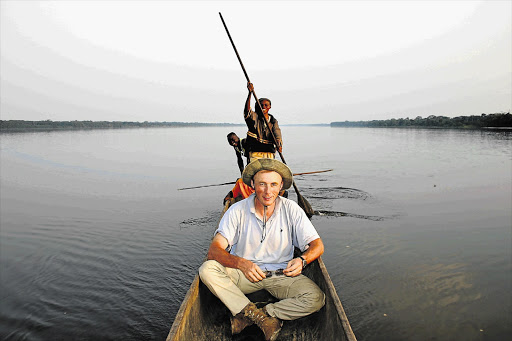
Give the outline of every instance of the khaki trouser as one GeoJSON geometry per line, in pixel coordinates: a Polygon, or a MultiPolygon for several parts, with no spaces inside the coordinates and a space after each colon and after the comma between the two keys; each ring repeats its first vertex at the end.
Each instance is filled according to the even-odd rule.
{"type": "Polygon", "coordinates": [[[270,152],[249,152],[249,162],[251,162],[255,160],[255,159],[268,158],[275,159],[275,154],[270,152]]]}
{"type": "Polygon", "coordinates": [[[221,300],[231,312],[233,316],[240,312],[251,301],[244,295],[264,289],[268,291],[271,295],[280,300],[275,303],[267,304],[266,309],[268,314],[283,320],[294,320],[308,315],[321,309],[325,303],[325,295],[317,285],[310,279],[304,275],[300,275],[295,277],[281,276],[276,276],[254,283],[250,282],[240,270],[232,268],[225,267],[216,261],[212,260],[208,260],[200,267],[199,272],[200,277],[204,284],[209,288],[211,292],[221,300]]]}

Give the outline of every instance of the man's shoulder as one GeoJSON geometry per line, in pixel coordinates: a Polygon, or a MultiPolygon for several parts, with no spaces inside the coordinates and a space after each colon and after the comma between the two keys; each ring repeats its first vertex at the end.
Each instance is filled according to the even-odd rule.
{"type": "Polygon", "coordinates": [[[273,122],[277,123],[277,121],[276,117],[272,114],[269,113],[268,116],[269,114],[269,120],[271,123],[275,123],[273,122]]]}
{"type": "Polygon", "coordinates": [[[279,196],[279,197],[282,202],[287,204],[288,205],[297,205],[298,207],[298,204],[293,200],[286,198],[282,196],[279,196]]]}
{"type": "Polygon", "coordinates": [[[249,109],[245,114],[245,116],[244,114],[245,119],[255,119],[257,116],[256,112],[251,109],[249,109]]]}
{"type": "Polygon", "coordinates": [[[253,197],[252,196],[252,195],[248,197],[233,204],[232,204],[226,213],[230,211],[235,212],[241,212],[239,211],[245,212],[249,212],[250,210],[250,205],[249,198],[253,197]]]}
{"type": "Polygon", "coordinates": [[[279,198],[281,202],[281,206],[286,208],[290,210],[302,210],[298,204],[294,201],[290,199],[283,197],[280,196],[279,198]]]}

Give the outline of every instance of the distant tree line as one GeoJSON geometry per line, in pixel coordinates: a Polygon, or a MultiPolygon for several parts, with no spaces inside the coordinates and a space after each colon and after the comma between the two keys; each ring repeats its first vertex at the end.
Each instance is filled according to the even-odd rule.
{"type": "Polygon", "coordinates": [[[12,120],[0,120],[0,131],[34,130],[62,130],[85,129],[111,129],[134,128],[168,127],[188,127],[211,126],[234,126],[238,124],[222,123],[200,123],[194,122],[190,123],[184,122],[134,122],[112,121],[54,121],[50,120],[38,121],[12,120]]]}
{"type": "Polygon", "coordinates": [[[482,114],[479,116],[462,116],[451,118],[443,116],[437,116],[431,115],[426,118],[419,116],[414,119],[404,118],[384,120],[358,121],[331,122],[331,127],[425,127],[448,128],[459,128],[480,129],[486,127],[512,127],[512,114],[508,113],[482,114]]]}

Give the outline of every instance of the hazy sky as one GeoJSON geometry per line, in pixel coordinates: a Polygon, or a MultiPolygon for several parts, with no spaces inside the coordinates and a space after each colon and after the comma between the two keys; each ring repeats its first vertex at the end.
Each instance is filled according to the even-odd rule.
{"type": "Polygon", "coordinates": [[[258,96],[272,99],[272,112],[282,125],[296,123],[328,123],[333,121],[382,119],[436,115],[453,116],[510,111],[512,104],[512,1],[268,1],[251,2],[247,1],[2,1],[0,5],[1,76],[1,119],[45,120],[170,121],[243,123],[242,112],[247,93],[246,81],[218,14],[222,13],[258,96]]]}

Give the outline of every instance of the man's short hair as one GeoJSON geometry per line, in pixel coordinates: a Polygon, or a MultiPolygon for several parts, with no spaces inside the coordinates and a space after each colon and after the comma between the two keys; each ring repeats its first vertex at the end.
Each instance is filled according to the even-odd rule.
{"type": "Polygon", "coordinates": [[[266,98],[259,98],[258,100],[261,105],[263,102],[264,101],[268,101],[271,106],[271,102],[270,99],[266,98]]]}

